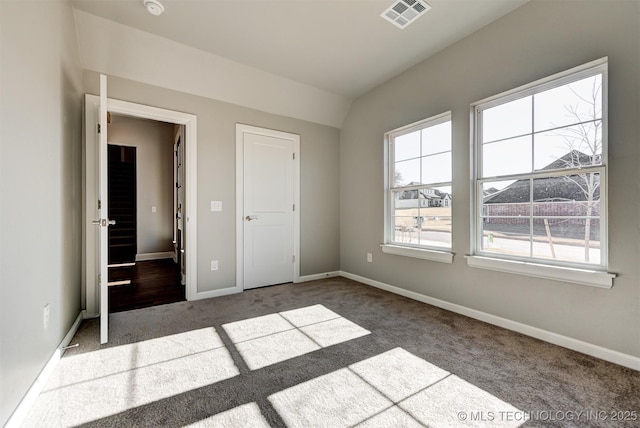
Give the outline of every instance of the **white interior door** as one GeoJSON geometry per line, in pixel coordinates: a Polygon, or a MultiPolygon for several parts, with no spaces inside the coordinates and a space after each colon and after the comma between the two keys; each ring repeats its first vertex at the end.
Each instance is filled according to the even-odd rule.
{"type": "Polygon", "coordinates": [[[287,137],[282,138],[276,135],[266,135],[255,133],[243,132],[243,214],[243,284],[245,289],[290,282],[294,279],[294,150],[294,140],[287,137]]]}
{"type": "Polygon", "coordinates": [[[98,168],[99,180],[98,178],[99,218],[97,221],[100,229],[98,239],[98,272],[100,296],[100,340],[101,344],[107,343],[108,339],[108,226],[114,223],[108,219],[108,201],[107,130],[107,77],[104,75],[100,75],[100,96],[99,119],[98,168]]]}

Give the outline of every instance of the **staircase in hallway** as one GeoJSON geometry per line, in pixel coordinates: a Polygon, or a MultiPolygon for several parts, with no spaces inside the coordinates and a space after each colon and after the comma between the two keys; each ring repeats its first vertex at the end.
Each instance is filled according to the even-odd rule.
{"type": "Polygon", "coordinates": [[[135,261],[137,249],[136,200],[136,147],[109,145],[108,150],[108,177],[109,219],[116,221],[115,225],[109,226],[109,264],[127,263],[135,261]]]}

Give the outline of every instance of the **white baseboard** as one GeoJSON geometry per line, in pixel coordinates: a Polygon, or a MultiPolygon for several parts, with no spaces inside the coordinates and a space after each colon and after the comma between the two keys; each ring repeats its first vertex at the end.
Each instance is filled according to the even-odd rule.
{"type": "Polygon", "coordinates": [[[227,288],[208,291],[198,292],[188,300],[192,301],[205,299],[224,296],[239,293],[243,291],[242,287],[231,287],[227,288]]]}
{"type": "Polygon", "coordinates": [[[31,408],[32,408],[62,356],[64,352],[63,348],[67,347],[77,331],[84,316],[85,311],[81,311],[72,325],[70,329],[43,368],[36,379],[27,392],[7,422],[4,428],[20,427],[31,408]]]}
{"type": "Polygon", "coordinates": [[[156,260],[174,258],[174,252],[170,251],[166,252],[144,253],[136,254],[135,259],[137,261],[143,261],[156,260]]]}
{"type": "Polygon", "coordinates": [[[341,272],[339,271],[334,271],[332,272],[327,272],[316,274],[301,276],[297,278],[294,282],[295,283],[299,283],[317,280],[335,277],[341,276],[341,272]]]}
{"type": "Polygon", "coordinates": [[[453,312],[475,319],[529,336],[536,338],[543,341],[563,347],[629,368],[640,371],[640,358],[562,335],[487,313],[431,297],[347,272],[342,271],[341,276],[381,289],[453,312]]]}

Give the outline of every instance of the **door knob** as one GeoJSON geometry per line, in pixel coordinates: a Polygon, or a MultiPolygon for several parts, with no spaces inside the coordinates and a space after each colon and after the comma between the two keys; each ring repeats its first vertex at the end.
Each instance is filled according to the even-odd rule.
{"type": "Polygon", "coordinates": [[[248,221],[256,220],[259,218],[256,216],[249,216],[249,215],[244,218],[248,221]]]}

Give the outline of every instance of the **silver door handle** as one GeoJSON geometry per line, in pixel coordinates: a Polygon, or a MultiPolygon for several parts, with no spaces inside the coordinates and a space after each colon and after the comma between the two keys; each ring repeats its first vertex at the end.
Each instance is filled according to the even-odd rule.
{"type": "Polygon", "coordinates": [[[245,217],[246,221],[249,221],[256,220],[259,218],[256,216],[249,216],[249,215],[245,217]]]}
{"type": "Polygon", "coordinates": [[[101,220],[95,220],[91,222],[93,223],[91,224],[95,225],[99,225],[101,224],[101,220]]]}

